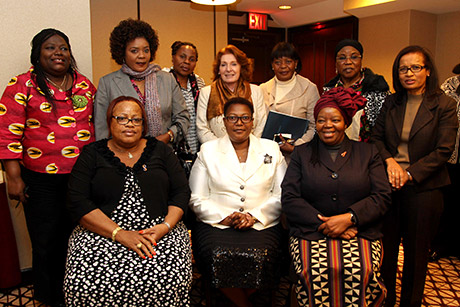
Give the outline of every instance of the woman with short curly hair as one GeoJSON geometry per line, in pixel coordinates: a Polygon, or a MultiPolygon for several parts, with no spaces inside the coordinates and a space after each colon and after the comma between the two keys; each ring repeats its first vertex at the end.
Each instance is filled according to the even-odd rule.
{"type": "Polygon", "coordinates": [[[212,85],[204,87],[201,91],[197,108],[197,127],[198,139],[202,143],[225,136],[226,132],[223,120],[224,116],[223,111],[223,106],[230,98],[241,97],[250,101],[254,107],[254,113],[253,134],[259,138],[262,134],[266,119],[266,109],[263,100],[263,94],[260,88],[256,85],[250,84],[253,70],[251,61],[247,58],[246,54],[233,45],[228,45],[220,50],[217,55],[213,65],[213,70],[214,76],[212,85]]]}
{"type": "Polygon", "coordinates": [[[151,63],[154,59],[159,45],[158,37],[154,29],[147,23],[140,20],[127,19],[121,21],[114,29],[110,36],[110,49],[112,57],[118,64],[122,65],[121,69],[105,76],[100,79],[95,102],[95,127],[97,140],[109,137],[106,116],[107,107],[112,100],[120,96],[128,96],[138,99],[145,105],[148,127],[147,135],[152,136],[165,143],[177,143],[186,135],[189,125],[189,115],[182,94],[178,85],[171,74],[162,71],[159,65],[151,63]]]}

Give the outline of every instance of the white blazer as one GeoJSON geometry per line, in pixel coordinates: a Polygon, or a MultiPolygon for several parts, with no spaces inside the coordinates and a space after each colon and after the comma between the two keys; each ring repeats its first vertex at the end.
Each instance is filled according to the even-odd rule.
{"type": "Polygon", "coordinates": [[[191,194],[190,207],[195,213],[198,220],[218,228],[224,229],[229,227],[218,223],[235,211],[249,213],[260,221],[252,227],[258,231],[278,224],[281,211],[281,184],[286,171],[287,165],[277,143],[266,139],[260,139],[251,134],[247,160],[244,166],[241,165],[228,135],[218,139],[203,144],[191,172],[190,181],[191,194]]]}
{"type": "MultiPolygon", "coordinates": [[[[197,116],[196,120],[198,139],[202,143],[219,138],[226,135],[226,129],[223,122],[223,115],[213,118],[209,122],[207,119],[207,108],[211,91],[211,86],[209,85],[201,89],[197,106],[197,116]]],[[[250,83],[251,97],[254,108],[254,120],[252,133],[257,137],[261,137],[265,124],[267,116],[266,108],[263,99],[263,93],[259,86],[250,83]]]]}

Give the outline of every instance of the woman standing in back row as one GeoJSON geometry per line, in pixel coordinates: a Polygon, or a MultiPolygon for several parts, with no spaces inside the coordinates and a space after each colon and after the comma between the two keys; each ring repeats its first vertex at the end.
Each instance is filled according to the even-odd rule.
{"type": "Polygon", "coordinates": [[[386,165],[388,180],[393,189],[392,204],[384,222],[383,236],[383,244],[385,255],[383,259],[382,274],[388,293],[385,306],[394,306],[396,299],[396,275],[399,247],[402,238],[404,249],[404,263],[401,290],[401,306],[420,306],[422,302],[430,243],[435,234],[443,208],[443,198],[441,187],[450,184],[446,163],[454,149],[458,124],[455,102],[444,94],[439,88],[437,72],[430,54],[425,48],[418,46],[408,46],[400,51],[393,64],[393,86],[396,92],[386,99],[373,131],[371,142],[375,143],[386,165]]]}
{"type": "Polygon", "coordinates": [[[44,29],[33,38],[30,58],[32,66],[29,71],[11,79],[0,101],[0,158],[6,171],[9,197],[23,203],[27,225],[32,245],[34,298],[47,305],[58,306],[63,303],[62,285],[64,274],[67,244],[72,225],[65,206],[69,174],[83,147],[94,141],[94,129],[92,123],[93,99],[96,89],[88,79],[77,72],[76,62],[72,54],[69,38],[58,29],[44,29]]]}
{"type": "Polygon", "coordinates": [[[261,90],[258,86],[249,83],[252,77],[252,66],[246,54],[233,45],[228,45],[220,50],[217,55],[213,65],[214,82],[209,86],[204,87],[201,92],[198,103],[197,116],[197,130],[199,141],[202,143],[222,137],[227,134],[224,122],[224,105],[230,98],[240,97],[248,100],[254,105],[254,117],[252,134],[257,137],[261,137],[264,127],[266,119],[266,109],[263,100],[263,94],[261,90]]]}
{"type": "Polygon", "coordinates": [[[344,39],[337,44],[335,51],[337,76],[324,85],[323,91],[327,91],[335,87],[351,88],[362,95],[367,100],[364,109],[357,112],[353,118],[353,122],[346,130],[347,135],[351,140],[368,142],[373,128],[386,97],[389,92],[389,87],[383,76],[375,74],[368,68],[362,68],[363,46],[358,41],[350,39],[344,39]]]}
{"type": "Polygon", "coordinates": [[[196,46],[189,42],[176,41],[171,45],[172,53],[172,62],[173,66],[169,69],[162,69],[168,71],[174,76],[180,88],[185,100],[186,106],[190,116],[190,124],[187,135],[179,145],[181,150],[184,150],[194,155],[199,151],[199,144],[196,127],[196,113],[198,100],[201,88],[205,87],[205,83],[203,79],[194,73],[195,66],[198,60],[198,52],[196,46]]]}
{"type": "Polygon", "coordinates": [[[179,87],[171,74],[160,70],[159,65],[150,63],[154,60],[159,43],[158,37],[154,29],[145,21],[128,19],[122,21],[115,27],[110,36],[110,48],[112,57],[118,64],[122,65],[121,69],[102,77],[99,82],[97,95],[95,101],[95,126],[97,140],[109,137],[106,119],[106,114],[108,106],[112,100],[120,96],[128,96],[138,99],[145,105],[148,127],[147,136],[153,136],[167,144],[174,144],[181,140],[187,133],[189,125],[189,117],[184,98],[179,87]]]}
{"type": "Polygon", "coordinates": [[[315,133],[315,123],[313,114],[313,110],[319,97],[318,89],[314,83],[298,74],[303,66],[297,51],[293,45],[285,42],[280,42],[274,47],[271,56],[271,61],[272,69],[276,76],[260,86],[264,94],[264,100],[267,107],[271,110],[302,118],[309,120],[308,129],[302,137],[296,140],[294,144],[283,142],[280,146],[281,151],[285,154],[290,154],[294,149],[294,147],[310,141],[313,137],[315,133]]]}

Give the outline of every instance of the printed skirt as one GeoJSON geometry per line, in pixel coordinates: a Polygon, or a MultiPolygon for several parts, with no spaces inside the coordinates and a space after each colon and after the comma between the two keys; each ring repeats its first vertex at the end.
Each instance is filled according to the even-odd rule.
{"type": "Polygon", "coordinates": [[[380,240],[369,241],[363,238],[357,238],[346,240],[327,238],[319,240],[305,240],[295,237],[290,237],[290,250],[295,271],[298,277],[296,288],[297,299],[300,306],[323,306],[338,307],[382,306],[386,295],[386,289],[382,281],[380,270],[383,253],[380,240]]]}

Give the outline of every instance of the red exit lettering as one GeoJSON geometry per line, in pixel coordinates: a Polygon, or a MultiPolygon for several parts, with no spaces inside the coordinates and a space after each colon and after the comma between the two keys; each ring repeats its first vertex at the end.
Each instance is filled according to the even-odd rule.
{"type": "Polygon", "coordinates": [[[256,30],[267,30],[267,15],[263,14],[255,13],[249,13],[249,20],[248,25],[249,23],[249,29],[256,30]]]}

